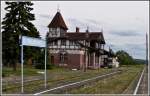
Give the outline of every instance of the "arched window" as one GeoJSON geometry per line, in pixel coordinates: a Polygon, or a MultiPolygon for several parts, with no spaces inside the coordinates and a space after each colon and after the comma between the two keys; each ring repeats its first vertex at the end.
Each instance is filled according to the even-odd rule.
{"type": "Polygon", "coordinates": [[[61,52],[60,55],[60,63],[62,64],[66,64],[67,62],[67,54],[65,52],[61,52]]]}
{"type": "Polygon", "coordinates": [[[61,45],[66,45],[66,40],[61,40],[61,45]]]}
{"type": "Polygon", "coordinates": [[[61,64],[65,62],[64,61],[65,57],[64,59],[64,54],[60,53],[60,62],[61,64]]]}

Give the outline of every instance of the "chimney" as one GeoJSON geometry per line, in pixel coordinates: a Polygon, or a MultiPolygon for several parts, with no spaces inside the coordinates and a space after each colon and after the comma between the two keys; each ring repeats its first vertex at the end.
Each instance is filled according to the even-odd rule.
{"type": "Polygon", "coordinates": [[[76,27],[76,33],[79,33],[79,27],[76,27]]]}
{"type": "Polygon", "coordinates": [[[86,32],[88,33],[89,31],[87,28],[86,32]]]}
{"type": "Polygon", "coordinates": [[[89,30],[89,27],[87,25],[87,29],[86,31],[88,34],[89,30]]]}

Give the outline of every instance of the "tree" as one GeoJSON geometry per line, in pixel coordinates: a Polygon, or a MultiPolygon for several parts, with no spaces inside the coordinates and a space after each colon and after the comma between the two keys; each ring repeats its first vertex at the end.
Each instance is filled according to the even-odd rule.
{"type": "Polygon", "coordinates": [[[131,56],[126,52],[122,50],[120,50],[116,52],[116,56],[117,56],[120,64],[125,65],[129,65],[134,64],[134,60],[133,60],[132,56],[131,56]]]}
{"type": "MultiPolygon", "coordinates": [[[[31,21],[35,20],[35,16],[30,12],[34,9],[30,7],[34,4],[30,2],[6,2],[6,6],[7,5],[5,9],[7,12],[4,18],[3,17],[2,27],[3,31],[2,32],[2,44],[3,48],[2,49],[3,63],[4,65],[8,65],[13,66],[13,69],[16,70],[16,65],[19,61],[20,56],[19,51],[20,51],[19,42],[19,35],[22,35],[35,37],[39,37],[39,33],[35,27],[32,23],[31,21]]],[[[27,48],[25,48],[24,53],[26,58],[28,59],[33,56],[34,57],[37,52],[37,48],[29,47],[27,48]],[[29,52],[31,53],[32,51],[32,54],[29,54],[29,52]]]]}

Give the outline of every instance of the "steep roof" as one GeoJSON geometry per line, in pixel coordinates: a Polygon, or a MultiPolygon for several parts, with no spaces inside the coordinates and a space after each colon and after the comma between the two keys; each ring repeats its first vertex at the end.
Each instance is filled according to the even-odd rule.
{"type": "Polygon", "coordinates": [[[66,30],[68,29],[66,25],[60,12],[57,12],[56,14],[48,26],[49,28],[53,28],[60,27],[66,30]]]}
{"type": "Polygon", "coordinates": [[[73,40],[75,39],[76,40],[82,40],[86,39],[86,37],[85,33],[81,33],[71,32],[67,32],[66,34],[67,38],[69,38],[73,40]]]}
{"type": "Polygon", "coordinates": [[[78,32],[67,32],[66,34],[67,38],[70,38],[74,40],[86,40],[84,39],[92,41],[91,40],[101,41],[104,45],[105,43],[105,39],[104,41],[103,33],[101,32],[87,32],[89,33],[83,32],[85,33],[81,32],[77,33],[78,32]]]}

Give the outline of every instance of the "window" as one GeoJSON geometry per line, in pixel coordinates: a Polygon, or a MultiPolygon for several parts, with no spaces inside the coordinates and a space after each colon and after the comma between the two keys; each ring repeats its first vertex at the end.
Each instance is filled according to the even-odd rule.
{"type": "Polygon", "coordinates": [[[73,41],[70,41],[70,45],[73,45],[73,41]]]}
{"type": "Polygon", "coordinates": [[[62,29],[60,29],[60,32],[62,37],[65,36],[65,31],[62,29]]]}
{"type": "Polygon", "coordinates": [[[67,54],[60,53],[60,63],[63,64],[67,62],[65,62],[67,59],[67,54]]]}
{"type": "Polygon", "coordinates": [[[60,54],[60,63],[64,63],[64,54],[60,54]]]}
{"type": "Polygon", "coordinates": [[[58,42],[56,41],[54,41],[54,45],[58,45],[58,42]]]}
{"type": "Polygon", "coordinates": [[[61,45],[66,45],[66,41],[65,40],[61,40],[61,45]]]}
{"type": "Polygon", "coordinates": [[[52,46],[53,44],[53,42],[50,42],[49,45],[52,46]]]}
{"type": "Polygon", "coordinates": [[[56,28],[52,28],[51,31],[52,35],[57,35],[57,31],[56,28]]]}

